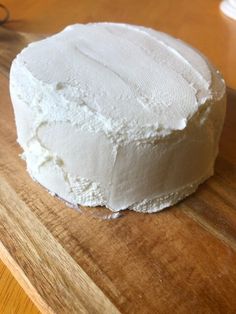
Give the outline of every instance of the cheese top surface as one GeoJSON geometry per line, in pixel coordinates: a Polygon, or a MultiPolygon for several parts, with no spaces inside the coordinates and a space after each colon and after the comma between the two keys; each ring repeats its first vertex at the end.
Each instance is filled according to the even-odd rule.
{"type": "Polygon", "coordinates": [[[104,23],[78,24],[66,27],[62,32],[38,42],[32,43],[18,55],[17,62],[24,65],[24,71],[32,74],[32,79],[42,83],[43,87],[52,90],[57,91],[57,108],[53,108],[51,100],[43,103],[49,103],[46,113],[59,121],[69,121],[75,124],[83,124],[84,128],[92,131],[103,131],[115,141],[119,142],[133,140],[147,140],[167,135],[176,130],[183,130],[191,118],[198,113],[199,108],[208,102],[220,99],[224,93],[224,84],[219,74],[212,67],[203,56],[183,42],[168,35],[143,27],[124,24],[104,23]],[[71,114],[62,109],[70,102],[71,114]],[[58,106],[62,107],[58,113],[58,106]]]}

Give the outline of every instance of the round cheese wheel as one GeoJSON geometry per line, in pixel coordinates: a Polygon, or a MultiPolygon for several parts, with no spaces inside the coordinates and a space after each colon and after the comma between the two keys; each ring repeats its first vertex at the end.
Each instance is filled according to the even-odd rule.
{"type": "Polygon", "coordinates": [[[168,35],[149,28],[125,24],[105,23],[83,24],[70,25],[60,33],[29,45],[13,61],[10,74],[10,90],[16,121],[18,140],[24,151],[23,155],[30,175],[50,191],[70,203],[91,206],[105,206],[114,211],[129,209],[145,212],[154,212],[174,204],[195,191],[199,184],[212,175],[225,113],[225,83],[218,71],[209,63],[205,57],[185,43],[168,35]]]}

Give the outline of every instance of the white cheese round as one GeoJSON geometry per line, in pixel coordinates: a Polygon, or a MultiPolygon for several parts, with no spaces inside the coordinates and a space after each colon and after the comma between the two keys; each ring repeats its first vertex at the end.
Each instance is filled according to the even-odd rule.
{"type": "Polygon", "coordinates": [[[28,170],[32,177],[53,193],[70,203],[91,206],[105,206],[114,211],[122,210],[127,208],[145,212],[154,212],[174,204],[196,190],[197,186],[213,174],[214,163],[218,150],[218,143],[225,115],[225,84],[219,73],[200,53],[181,41],[163,33],[139,26],[110,23],[94,23],[84,25],[78,24],[67,27],[60,33],[29,45],[13,61],[10,74],[10,90],[15,113],[18,137],[18,141],[23,148],[28,170]]]}

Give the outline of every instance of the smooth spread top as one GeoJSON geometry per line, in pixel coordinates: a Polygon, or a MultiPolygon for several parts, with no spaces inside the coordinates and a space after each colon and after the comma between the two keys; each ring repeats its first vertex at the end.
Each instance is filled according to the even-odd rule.
{"type": "MultiPolygon", "coordinates": [[[[43,89],[48,89],[48,96],[57,94],[56,107],[52,101],[47,101],[47,110],[43,107],[44,114],[51,113],[51,119],[70,121],[92,131],[101,130],[108,134],[116,134],[117,138],[147,139],[155,136],[168,134],[175,130],[181,130],[185,128],[188,122],[197,112],[199,107],[210,101],[220,99],[224,93],[224,83],[219,73],[196,51],[181,41],[165,34],[143,27],[123,24],[105,23],[94,23],[84,25],[78,24],[67,27],[62,32],[38,42],[32,43],[18,55],[16,62],[24,66],[26,72],[32,76],[32,80],[40,81],[43,89]],[[70,107],[74,114],[69,114],[68,105],[70,107]]],[[[43,101],[40,106],[44,106],[43,101]]]]}

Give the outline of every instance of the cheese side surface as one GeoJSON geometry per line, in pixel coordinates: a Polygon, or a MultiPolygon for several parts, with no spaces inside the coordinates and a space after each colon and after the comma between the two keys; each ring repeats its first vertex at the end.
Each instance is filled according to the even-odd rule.
{"type": "Polygon", "coordinates": [[[172,205],[194,192],[201,183],[213,174],[214,164],[218,151],[218,144],[224,120],[226,102],[224,81],[218,71],[198,52],[183,42],[168,35],[148,28],[126,24],[104,23],[92,23],[67,26],[62,32],[37,42],[32,43],[18,54],[12,64],[10,74],[10,93],[14,109],[19,144],[24,150],[23,157],[26,161],[28,171],[32,177],[50,191],[70,203],[91,206],[105,206],[113,211],[128,209],[144,212],[155,212],[172,205]]]}

